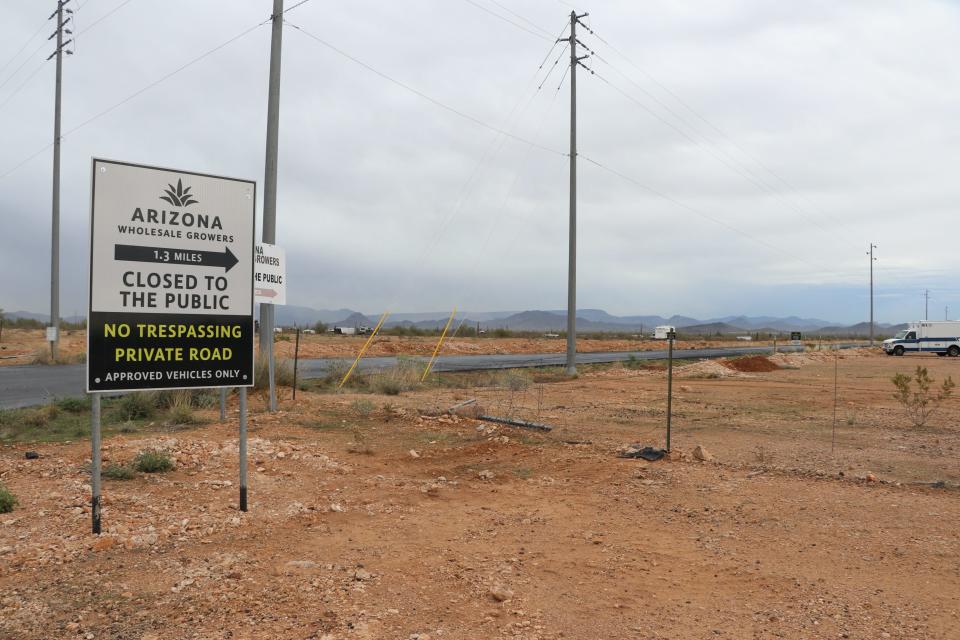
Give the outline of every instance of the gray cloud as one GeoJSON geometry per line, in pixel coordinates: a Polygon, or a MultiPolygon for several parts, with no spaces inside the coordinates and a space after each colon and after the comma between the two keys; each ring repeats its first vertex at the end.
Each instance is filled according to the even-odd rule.
{"type": "MultiPolygon", "coordinates": [[[[596,36],[581,34],[602,58],[587,61],[599,74],[657,114],[656,118],[595,75],[579,74],[579,140],[581,153],[746,234],[748,238],[584,161],[580,161],[579,305],[622,313],[794,314],[857,322],[866,318],[867,242],[877,241],[878,320],[897,321],[919,316],[922,288],[931,288],[937,309],[960,300],[952,279],[960,262],[950,237],[960,185],[953,175],[960,152],[958,53],[960,6],[936,0],[775,3],[748,0],[661,2],[606,1],[586,7],[597,33],[661,83],[651,81],[596,36]],[[703,122],[672,94],[710,120],[703,122]]],[[[450,308],[562,308],[566,301],[567,159],[500,136],[398,87],[288,27],[284,35],[278,238],[290,257],[290,304],[396,311],[450,308]]],[[[534,96],[534,75],[550,44],[462,1],[389,3],[366,0],[335,4],[315,0],[290,12],[287,19],[381,71],[473,117],[560,151],[567,150],[568,88],[556,92],[562,66],[534,96]]],[[[65,137],[63,145],[63,313],[85,308],[90,156],[99,156],[255,179],[262,188],[269,30],[265,25],[65,137]]],[[[270,4],[134,0],[84,34],[86,26],[120,4],[120,0],[87,0],[80,11],[78,53],[65,62],[64,131],[73,128],[188,61],[267,17],[270,4]]],[[[50,152],[43,153],[0,181],[0,262],[6,268],[0,307],[43,311],[48,303],[50,152]]],[[[50,62],[0,110],[0,175],[51,141],[53,68],[50,62]]],[[[0,7],[0,65],[6,62],[53,8],[16,0],[0,7]]],[[[508,6],[550,32],[558,33],[569,9],[559,1],[523,0],[508,6]]],[[[0,92],[0,104],[43,61],[45,47],[0,92]]],[[[476,2],[520,22],[486,0],[476,2]]],[[[2,82],[23,56],[0,75],[2,82]]]]}

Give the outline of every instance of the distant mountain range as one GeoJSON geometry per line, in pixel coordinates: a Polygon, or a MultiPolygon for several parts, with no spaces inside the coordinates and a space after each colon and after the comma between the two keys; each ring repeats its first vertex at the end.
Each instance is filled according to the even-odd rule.
{"type": "MultiPolygon", "coordinates": [[[[577,332],[632,332],[650,334],[656,325],[672,325],[689,334],[744,334],[756,332],[769,333],[800,331],[809,335],[865,335],[869,333],[869,323],[863,322],[849,326],[816,318],[761,316],[728,316],[703,320],[677,315],[666,317],[651,315],[614,316],[601,309],[579,309],[577,315],[577,332]]],[[[484,329],[504,328],[519,331],[564,331],[566,327],[566,310],[528,310],[492,312],[466,311],[458,313],[454,325],[479,326],[484,329]]],[[[311,327],[320,321],[331,326],[375,326],[380,314],[367,315],[348,308],[334,309],[316,309],[300,306],[289,305],[276,307],[276,319],[279,326],[311,327]]],[[[392,313],[384,326],[388,328],[400,326],[429,330],[444,327],[450,312],[392,313]]],[[[4,313],[9,319],[26,318],[46,322],[49,315],[20,311],[4,313]]],[[[892,325],[877,323],[877,331],[882,334],[891,334],[905,327],[905,324],[892,325]]],[[[85,316],[72,316],[63,318],[70,322],[83,321],[85,316]]]]}
{"type": "MultiPolygon", "coordinates": [[[[14,312],[3,312],[4,317],[12,320],[23,319],[35,320],[43,323],[47,323],[50,317],[50,313],[36,313],[25,311],[18,311],[14,312]]],[[[72,315],[62,317],[63,320],[70,323],[76,323],[86,321],[86,315],[72,315]]]]}
{"type": "MultiPolygon", "coordinates": [[[[667,317],[656,315],[615,316],[601,309],[579,309],[577,315],[577,326],[579,332],[635,332],[650,333],[656,325],[673,325],[687,333],[696,334],[742,334],[756,332],[769,333],[799,331],[809,334],[842,335],[866,335],[870,329],[868,323],[845,326],[827,320],[816,318],[761,316],[730,316],[702,319],[678,315],[667,317]]],[[[485,330],[502,328],[520,331],[563,331],[566,327],[566,310],[528,310],[491,312],[466,311],[458,313],[454,325],[479,326],[485,330]]],[[[310,326],[319,321],[332,326],[375,326],[380,314],[365,314],[349,309],[324,310],[293,306],[277,307],[277,323],[282,326],[310,326]]],[[[385,323],[385,328],[402,326],[428,330],[442,328],[449,317],[449,312],[402,313],[391,314],[385,323]]],[[[904,325],[877,324],[877,330],[884,333],[893,333],[904,325]]]]}

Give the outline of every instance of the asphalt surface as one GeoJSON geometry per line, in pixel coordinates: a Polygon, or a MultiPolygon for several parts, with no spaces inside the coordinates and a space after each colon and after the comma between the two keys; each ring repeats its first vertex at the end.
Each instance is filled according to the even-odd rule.
{"type": "MultiPolygon", "coordinates": [[[[85,365],[66,365],[56,366],[26,365],[0,367],[0,408],[8,409],[46,403],[52,399],[84,395],[85,365]]],[[[446,372],[553,366],[565,364],[565,353],[544,354],[509,354],[460,356],[454,355],[437,357],[433,371],[446,372]]],[[[733,348],[674,349],[674,357],[680,359],[715,358],[770,353],[770,347],[737,347],[733,348]]],[[[582,364],[624,361],[632,357],[641,360],[656,360],[667,358],[667,350],[652,351],[577,353],[577,363],[582,364]]],[[[300,360],[298,376],[305,379],[322,377],[331,364],[343,360],[325,359],[300,360]]],[[[361,360],[358,369],[362,371],[376,371],[396,366],[397,357],[371,357],[361,360]]],[[[780,346],[779,351],[801,351],[804,347],[780,346]]],[[[841,348],[857,347],[862,344],[843,344],[841,348]]],[[[426,363],[427,358],[419,357],[415,359],[426,363]]]]}

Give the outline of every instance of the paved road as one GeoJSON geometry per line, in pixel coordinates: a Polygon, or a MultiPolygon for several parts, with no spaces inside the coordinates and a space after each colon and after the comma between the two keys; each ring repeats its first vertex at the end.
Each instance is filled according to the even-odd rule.
{"type": "MultiPolygon", "coordinates": [[[[46,403],[49,399],[83,395],[84,389],[85,365],[48,366],[0,366],[0,408],[13,408],[46,403]]],[[[554,366],[564,365],[565,353],[546,354],[503,354],[499,355],[439,356],[434,366],[435,371],[459,371],[554,366]]],[[[735,348],[675,349],[675,358],[712,358],[769,353],[770,347],[739,347],[735,348]]],[[[632,356],[642,360],[664,359],[667,355],[665,350],[654,351],[577,353],[577,363],[606,363],[626,360],[632,356]]],[[[335,359],[311,359],[300,361],[300,376],[304,378],[320,378],[335,359]]],[[[394,366],[398,360],[394,357],[370,357],[362,360],[358,369],[365,371],[377,371],[394,366]]],[[[781,346],[781,351],[799,351],[802,347],[781,346]]],[[[863,346],[859,344],[844,344],[842,348],[863,346]]],[[[416,358],[425,363],[427,358],[416,358]]]]}

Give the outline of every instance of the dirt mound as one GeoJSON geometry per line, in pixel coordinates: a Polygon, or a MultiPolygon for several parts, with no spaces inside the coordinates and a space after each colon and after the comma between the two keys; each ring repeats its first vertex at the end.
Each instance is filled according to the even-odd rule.
{"type": "Polygon", "coordinates": [[[780,367],[765,356],[749,356],[751,357],[738,358],[722,362],[725,366],[736,371],[745,372],[768,372],[778,370],[780,367]]]}
{"type": "Polygon", "coordinates": [[[696,379],[700,378],[707,379],[743,377],[750,377],[750,376],[732,369],[717,361],[713,360],[701,360],[703,361],[675,368],[676,376],[680,378],[687,378],[696,379]]]}

